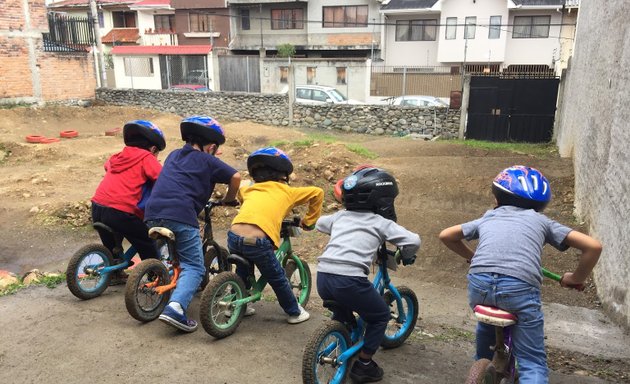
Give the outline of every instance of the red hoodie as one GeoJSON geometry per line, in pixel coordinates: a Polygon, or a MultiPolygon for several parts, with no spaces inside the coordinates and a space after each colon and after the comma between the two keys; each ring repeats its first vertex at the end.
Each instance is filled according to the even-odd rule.
{"type": "Polygon", "coordinates": [[[162,168],[156,157],[146,150],[135,147],[127,146],[119,153],[112,155],[105,164],[106,173],[103,179],[97,188],[92,198],[92,202],[138,216],[139,218],[143,218],[144,212],[136,206],[142,197],[142,187],[148,182],[155,182],[162,168]]]}

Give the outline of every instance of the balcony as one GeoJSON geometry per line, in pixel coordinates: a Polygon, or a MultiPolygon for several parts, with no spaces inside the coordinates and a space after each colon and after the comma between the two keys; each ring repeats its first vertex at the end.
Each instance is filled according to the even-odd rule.
{"type": "Polygon", "coordinates": [[[151,30],[145,30],[141,38],[141,45],[150,46],[178,45],[178,37],[176,33],[166,32],[158,32],[151,30]]]}

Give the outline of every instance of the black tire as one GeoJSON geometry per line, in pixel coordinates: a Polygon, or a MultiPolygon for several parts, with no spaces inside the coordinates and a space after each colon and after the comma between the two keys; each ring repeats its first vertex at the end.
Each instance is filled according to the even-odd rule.
{"type": "Polygon", "coordinates": [[[113,258],[109,250],[101,244],[90,244],[81,248],[73,255],[68,264],[66,272],[66,277],[67,285],[71,293],[79,299],[86,300],[99,296],[106,290],[111,280],[111,273],[101,274],[97,270],[113,265],[113,258]]]}
{"type": "Polygon", "coordinates": [[[200,284],[200,290],[204,290],[209,281],[216,275],[221,272],[230,270],[230,265],[227,260],[229,254],[227,250],[224,248],[215,244],[216,245],[210,245],[204,255],[204,264],[206,272],[200,284]],[[219,251],[217,254],[217,248],[219,251]]]}
{"type": "Polygon", "coordinates": [[[298,266],[295,260],[291,259],[288,259],[284,267],[285,273],[295,297],[302,307],[306,307],[309,300],[312,288],[312,277],[309,265],[305,260],[301,259],[300,260],[303,266],[305,279],[302,279],[302,273],[298,270],[298,266]]]}
{"type": "Polygon", "coordinates": [[[224,338],[233,334],[238,327],[245,313],[246,306],[242,306],[237,309],[231,308],[230,303],[235,300],[239,300],[248,296],[245,286],[241,278],[235,272],[222,272],[215,276],[209,283],[203,291],[200,304],[200,321],[205,331],[212,336],[218,339],[224,338]]]}
{"type": "Polygon", "coordinates": [[[337,321],[328,321],[318,328],[306,344],[303,354],[302,367],[302,378],[304,384],[310,384],[329,383],[334,378],[339,379],[334,382],[340,383],[343,382],[349,371],[350,359],[343,365],[338,365],[336,359],[351,346],[351,340],[348,330],[345,325],[337,321]],[[323,353],[331,343],[337,343],[337,346],[325,356],[323,353]]]}
{"type": "Polygon", "coordinates": [[[130,315],[137,320],[143,322],[148,322],[156,319],[161,313],[168,302],[172,291],[169,291],[161,295],[156,293],[154,289],[145,287],[145,284],[153,281],[157,278],[160,285],[167,285],[170,281],[170,277],[168,269],[161,261],[154,259],[147,259],[138,264],[132,271],[127,281],[125,289],[125,301],[126,307],[130,315]]]}
{"type": "Polygon", "coordinates": [[[390,308],[391,318],[387,326],[386,333],[380,345],[384,348],[394,348],[403,344],[404,342],[414,330],[419,312],[419,305],[417,297],[413,290],[404,286],[396,287],[402,299],[403,310],[405,319],[402,323],[396,300],[390,291],[386,291],[383,297],[385,301],[390,308]]]}
{"type": "Polygon", "coordinates": [[[479,359],[470,368],[465,384],[494,384],[494,366],[492,366],[491,361],[487,359],[479,359]]]}

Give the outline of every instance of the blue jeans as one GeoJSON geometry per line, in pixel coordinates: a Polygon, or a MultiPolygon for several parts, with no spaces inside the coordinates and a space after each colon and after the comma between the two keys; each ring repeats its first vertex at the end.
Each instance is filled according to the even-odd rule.
{"type": "MultiPolygon", "coordinates": [[[[381,296],[366,277],[348,276],[317,272],[317,287],[318,293],[323,300],[333,300],[349,310],[357,313],[366,323],[366,329],[364,337],[364,344],[362,351],[371,356],[377,351],[384,336],[387,325],[391,317],[389,308],[381,296]]],[[[344,322],[351,321],[347,317],[350,313],[334,312],[332,319],[344,322]]]]}
{"type": "MultiPolygon", "coordinates": [[[[548,383],[548,370],[544,345],[544,320],[542,308],[540,289],[516,278],[496,273],[468,274],[468,297],[471,308],[478,304],[497,307],[516,315],[518,319],[517,323],[511,328],[513,351],[518,363],[519,384],[548,383]]],[[[493,352],[489,348],[495,345],[495,331],[493,326],[479,322],[477,326],[476,351],[476,359],[484,358],[492,359],[493,352]]]]}
{"type": "MultiPolygon", "coordinates": [[[[290,286],[284,270],[277,259],[275,255],[273,244],[268,238],[258,238],[255,245],[244,244],[244,238],[228,230],[228,240],[227,244],[230,252],[242,256],[257,267],[262,275],[268,282],[274,291],[276,295],[280,305],[287,314],[291,316],[296,316],[300,314],[297,301],[290,286]]],[[[236,272],[243,280],[249,286],[248,280],[249,272],[239,265],[236,272]]]]}
{"type": "Polygon", "coordinates": [[[204,260],[199,228],[171,220],[162,219],[148,221],[147,224],[150,228],[158,226],[170,229],[175,235],[175,245],[180,263],[181,271],[175,288],[172,294],[169,302],[176,302],[180,304],[185,312],[189,305],[201,282],[205,271],[204,260]]]}

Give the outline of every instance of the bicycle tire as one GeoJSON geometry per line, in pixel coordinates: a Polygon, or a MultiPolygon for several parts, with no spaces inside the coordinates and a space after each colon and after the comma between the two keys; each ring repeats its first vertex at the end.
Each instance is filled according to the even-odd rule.
{"type": "Polygon", "coordinates": [[[394,296],[390,291],[386,291],[383,297],[385,301],[390,308],[391,318],[389,322],[383,339],[381,343],[382,347],[387,349],[397,347],[403,344],[406,339],[410,336],[414,329],[416,324],[419,312],[419,305],[417,297],[414,291],[404,285],[397,288],[404,305],[406,304],[405,322],[401,323],[398,320],[399,316],[396,316],[398,309],[394,296]],[[395,332],[390,332],[390,326],[395,332]]]}
{"type": "Polygon", "coordinates": [[[337,365],[336,358],[351,347],[351,340],[347,327],[340,322],[332,320],[327,322],[320,326],[307,342],[304,349],[302,363],[302,374],[303,384],[338,383],[342,383],[347,375],[350,358],[344,365],[337,365]],[[333,360],[329,362],[324,362],[323,357],[325,357],[333,360]],[[337,346],[332,346],[334,342],[337,346]]]}
{"type": "Polygon", "coordinates": [[[79,299],[86,300],[99,296],[106,290],[111,280],[111,273],[101,274],[97,272],[96,275],[87,272],[86,269],[96,266],[95,268],[99,269],[113,265],[113,258],[109,250],[101,244],[90,244],[82,247],[71,257],[66,270],[66,279],[67,285],[71,293],[79,299]],[[87,260],[90,256],[94,256],[93,259],[87,260]]]}
{"type": "MultiPolygon", "coordinates": [[[[305,307],[309,301],[312,288],[312,277],[309,265],[305,260],[301,259],[300,260],[302,264],[306,278],[306,281],[302,281],[302,275],[298,269],[298,265],[294,259],[288,259],[284,267],[285,273],[294,294],[299,304],[303,307],[305,307]]],[[[292,257],[298,257],[294,255],[292,257]]]]}
{"type": "Polygon", "coordinates": [[[211,244],[204,254],[204,264],[206,272],[204,275],[200,284],[200,290],[204,289],[212,278],[214,276],[223,271],[230,271],[230,265],[227,260],[229,254],[226,249],[216,244],[211,244]],[[217,259],[217,249],[219,250],[217,259]]]}
{"type": "Polygon", "coordinates": [[[240,277],[235,272],[221,272],[212,279],[203,291],[200,304],[200,321],[205,331],[212,336],[218,339],[224,338],[233,334],[240,324],[245,312],[246,306],[242,306],[237,310],[229,307],[229,303],[235,300],[239,300],[248,296],[245,285],[240,277]]]}
{"type": "Polygon", "coordinates": [[[490,360],[486,359],[479,359],[470,368],[465,384],[494,384],[494,376],[492,373],[494,370],[490,360]]]}
{"type": "Polygon", "coordinates": [[[125,289],[125,305],[130,315],[135,319],[142,322],[148,322],[154,320],[159,317],[164,308],[167,304],[172,291],[168,291],[161,295],[156,293],[154,289],[145,287],[145,284],[153,281],[157,278],[160,285],[167,285],[170,281],[170,276],[167,268],[162,261],[154,259],[148,259],[139,263],[132,271],[128,278],[125,289]]]}

